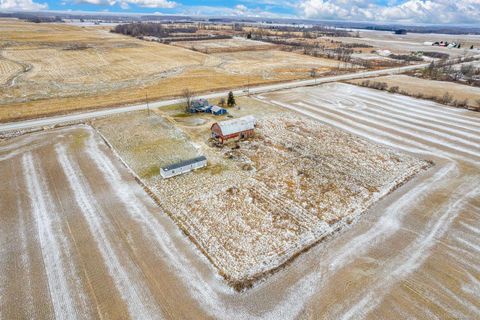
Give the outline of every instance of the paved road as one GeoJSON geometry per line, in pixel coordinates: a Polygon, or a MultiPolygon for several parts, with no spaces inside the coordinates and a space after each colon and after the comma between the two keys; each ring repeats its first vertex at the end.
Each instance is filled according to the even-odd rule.
{"type": "MultiPolygon", "coordinates": [[[[77,122],[89,119],[132,111],[144,110],[148,109],[146,104],[138,104],[124,107],[119,107],[94,111],[77,113],[52,117],[0,124],[0,132],[6,132],[18,130],[22,130],[73,122],[77,122]]],[[[318,84],[322,83],[346,80],[375,76],[395,74],[422,68],[428,66],[428,64],[413,65],[383,70],[360,72],[336,76],[327,77],[316,79],[304,80],[288,82],[277,84],[267,85],[250,88],[250,94],[255,94],[291,88],[318,84]]],[[[185,100],[179,99],[164,100],[150,103],[150,108],[157,108],[180,103],[185,100]]],[[[204,95],[201,96],[210,99],[224,96],[229,92],[223,91],[204,95]]],[[[240,89],[233,91],[236,96],[246,95],[245,89],[240,89]]]]}

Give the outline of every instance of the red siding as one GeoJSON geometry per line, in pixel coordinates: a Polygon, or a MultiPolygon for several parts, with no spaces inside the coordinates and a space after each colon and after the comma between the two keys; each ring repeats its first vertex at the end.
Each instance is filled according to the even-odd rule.
{"type": "Polygon", "coordinates": [[[245,138],[250,137],[254,135],[254,130],[252,129],[243,131],[228,135],[224,136],[222,133],[220,128],[217,123],[214,123],[211,128],[211,130],[214,136],[218,137],[218,138],[222,143],[228,140],[243,136],[245,138]]]}

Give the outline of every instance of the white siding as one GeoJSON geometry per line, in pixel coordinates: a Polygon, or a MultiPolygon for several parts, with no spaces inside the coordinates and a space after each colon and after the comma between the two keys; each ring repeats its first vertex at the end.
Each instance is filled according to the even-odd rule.
{"type": "Polygon", "coordinates": [[[204,160],[202,161],[196,162],[192,164],[170,170],[164,170],[163,167],[160,171],[161,176],[164,178],[168,178],[198,169],[206,166],[208,161],[204,160]]]}

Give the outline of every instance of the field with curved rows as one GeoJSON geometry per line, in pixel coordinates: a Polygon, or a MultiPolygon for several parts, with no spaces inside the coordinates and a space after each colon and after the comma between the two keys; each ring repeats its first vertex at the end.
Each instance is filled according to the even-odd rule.
{"type": "MultiPolygon", "coordinates": [[[[30,118],[50,116],[97,108],[110,108],[145,102],[147,94],[150,101],[181,96],[185,87],[198,93],[216,90],[226,90],[267,83],[309,78],[311,68],[318,68],[318,73],[328,73],[339,65],[333,60],[314,58],[290,52],[275,51],[276,46],[243,39],[226,40],[233,46],[246,46],[247,56],[230,53],[211,55],[177,46],[145,41],[111,32],[105,27],[83,26],[55,23],[39,24],[4,18],[0,20],[0,39],[3,57],[26,68],[20,70],[13,85],[3,88],[0,103],[0,123],[30,118]],[[256,50],[259,45],[269,54],[259,54],[256,50]]],[[[0,83],[8,81],[14,71],[11,64],[0,61],[0,83]]],[[[229,46],[228,42],[219,47],[229,46]]],[[[207,47],[213,44],[206,42],[207,47]]]]}
{"type": "Polygon", "coordinates": [[[3,60],[0,56],[0,86],[6,85],[18,74],[23,70],[23,68],[20,64],[4,59],[3,60]]]}

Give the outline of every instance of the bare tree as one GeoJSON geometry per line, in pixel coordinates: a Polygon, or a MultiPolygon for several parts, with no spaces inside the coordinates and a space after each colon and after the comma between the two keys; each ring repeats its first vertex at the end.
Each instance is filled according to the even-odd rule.
{"type": "Polygon", "coordinates": [[[192,101],[193,93],[189,88],[186,88],[182,91],[182,95],[185,100],[185,108],[186,112],[190,112],[191,105],[192,101]]]}
{"type": "Polygon", "coordinates": [[[316,83],[317,73],[317,69],[315,68],[311,68],[310,73],[310,77],[312,77],[313,78],[315,83],[316,83]]]}
{"type": "Polygon", "coordinates": [[[447,91],[440,100],[440,101],[442,104],[446,104],[446,105],[451,103],[453,100],[453,96],[447,91]]]}
{"type": "Polygon", "coordinates": [[[223,98],[220,98],[219,103],[218,103],[220,107],[224,108],[223,107],[225,106],[226,102],[225,98],[221,97],[223,98]]]}

